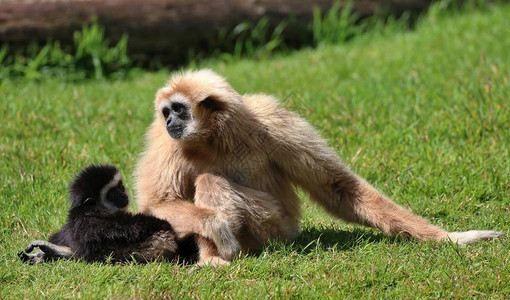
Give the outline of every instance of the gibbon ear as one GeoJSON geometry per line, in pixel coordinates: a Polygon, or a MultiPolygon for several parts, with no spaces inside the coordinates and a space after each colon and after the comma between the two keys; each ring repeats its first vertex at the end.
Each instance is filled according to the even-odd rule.
{"type": "Polygon", "coordinates": [[[227,103],[223,101],[221,101],[219,97],[213,96],[212,95],[205,98],[199,102],[199,106],[207,110],[212,112],[225,110],[227,107],[227,103]]]}

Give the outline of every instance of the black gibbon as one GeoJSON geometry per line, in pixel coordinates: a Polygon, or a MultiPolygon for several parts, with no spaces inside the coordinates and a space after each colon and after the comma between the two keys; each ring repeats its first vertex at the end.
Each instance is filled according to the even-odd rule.
{"type": "Polygon", "coordinates": [[[18,255],[22,260],[31,264],[63,258],[83,259],[88,262],[119,263],[132,261],[143,262],[158,260],[166,260],[184,262],[194,261],[198,251],[193,237],[178,241],[174,231],[168,222],[155,217],[141,214],[132,214],[126,211],[129,201],[118,170],[112,165],[92,165],[81,171],[75,178],[70,187],[70,198],[71,206],[66,224],[58,231],[49,237],[49,241],[34,240],[18,255]],[[34,248],[40,248],[38,252],[30,254],[34,248]]]}

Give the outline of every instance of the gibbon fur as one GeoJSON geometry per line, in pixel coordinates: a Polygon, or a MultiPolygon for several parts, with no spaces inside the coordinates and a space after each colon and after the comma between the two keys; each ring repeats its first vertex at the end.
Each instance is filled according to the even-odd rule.
{"type": "Polygon", "coordinates": [[[225,264],[241,250],[255,249],[274,239],[291,240],[296,236],[300,214],[300,205],[294,186],[300,187],[331,214],[346,221],[378,228],[388,235],[405,235],[421,240],[449,240],[461,244],[497,237],[500,233],[492,231],[449,232],[430,224],[425,220],[396,204],[349,169],[310,124],[297,115],[283,108],[276,99],[268,95],[240,95],[219,75],[208,69],[177,74],[156,94],[154,120],[147,132],[147,145],[136,171],[137,202],[140,211],[167,220],[180,237],[197,234],[201,263],[225,264]]]}
{"type": "Polygon", "coordinates": [[[172,261],[192,261],[197,253],[196,245],[191,236],[184,240],[178,241],[175,233],[169,223],[158,218],[141,214],[133,214],[126,212],[129,202],[120,174],[114,166],[108,165],[92,165],[81,171],[72,182],[70,189],[70,198],[71,206],[66,224],[58,231],[50,236],[49,241],[33,241],[18,255],[22,260],[31,264],[63,258],[83,259],[88,262],[122,263],[134,260],[141,262],[166,259],[172,261]],[[35,248],[40,248],[38,252],[30,254],[35,248]]]}

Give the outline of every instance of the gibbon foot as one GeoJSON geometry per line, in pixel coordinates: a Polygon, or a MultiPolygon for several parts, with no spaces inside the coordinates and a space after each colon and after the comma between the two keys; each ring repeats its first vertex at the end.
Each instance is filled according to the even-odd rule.
{"type": "Polygon", "coordinates": [[[189,272],[193,272],[205,266],[218,267],[230,264],[225,258],[221,257],[219,253],[218,248],[212,240],[201,236],[196,237],[200,253],[200,257],[198,262],[194,268],[189,272]]]}
{"type": "Polygon", "coordinates": [[[25,250],[18,253],[18,255],[22,261],[33,265],[42,262],[53,260],[62,259],[62,258],[67,259],[73,257],[73,252],[69,247],[61,246],[45,241],[39,240],[35,240],[30,243],[25,249],[25,250]],[[41,250],[35,253],[28,254],[34,250],[34,248],[38,248],[41,250]]]}
{"type": "Polygon", "coordinates": [[[458,232],[449,232],[444,240],[449,240],[460,245],[465,245],[474,243],[481,240],[490,240],[503,237],[504,236],[502,232],[493,231],[485,230],[468,230],[470,231],[458,232]]]}
{"type": "Polygon", "coordinates": [[[205,259],[202,259],[194,266],[188,271],[188,274],[192,274],[198,271],[207,266],[215,268],[223,266],[228,265],[231,263],[229,262],[224,260],[220,257],[215,256],[213,257],[209,257],[205,259]]]}
{"type": "Polygon", "coordinates": [[[19,251],[21,252],[18,252],[18,256],[22,261],[31,265],[37,264],[45,261],[46,259],[45,253],[41,251],[37,251],[36,253],[28,254],[23,251],[19,251]]]}
{"type": "Polygon", "coordinates": [[[217,267],[228,265],[231,263],[227,261],[222,259],[221,257],[215,256],[213,257],[208,257],[200,260],[197,264],[197,266],[201,268],[206,266],[217,267]]]}

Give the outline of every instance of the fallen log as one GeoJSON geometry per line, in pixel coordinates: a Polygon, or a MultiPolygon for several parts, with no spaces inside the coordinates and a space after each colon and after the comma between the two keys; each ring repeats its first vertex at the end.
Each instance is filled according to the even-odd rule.
{"type": "MultiPolygon", "coordinates": [[[[0,43],[7,43],[14,48],[22,48],[33,42],[44,43],[49,38],[60,41],[64,45],[72,44],[72,33],[97,16],[98,23],[105,27],[108,40],[116,43],[125,32],[129,37],[128,51],[131,57],[141,61],[157,58],[164,63],[179,63],[185,59],[189,49],[194,48],[199,52],[201,48],[206,47],[208,42],[215,39],[220,29],[231,29],[243,21],[257,22],[262,16],[267,16],[272,24],[276,24],[292,15],[297,21],[289,24],[284,33],[284,38],[288,41],[303,39],[304,27],[312,17],[313,6],[317,6],[324,11],[331,7],[332,0],[224,0],[220,1],[200,0],[191,1],[187,0],[86,0],[18,1],[0,0],[0,43]]],[[[427,0],[356,0],[352,9],[362,16],[373,14],[375,10],[383,8],[389,12],[397,14],[407,11],[417,12],[427,8],[431,1],[427,0]]]]}

